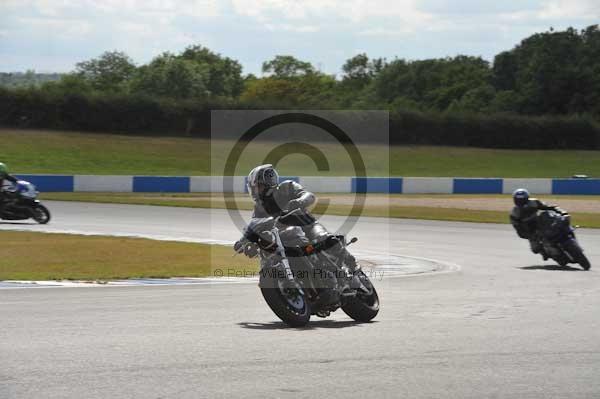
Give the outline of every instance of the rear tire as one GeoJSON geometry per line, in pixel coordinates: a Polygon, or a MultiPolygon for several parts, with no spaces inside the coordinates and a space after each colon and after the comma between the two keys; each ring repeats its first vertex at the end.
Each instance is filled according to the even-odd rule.
{"type": "Polygon", "coordinates": [[[360,290],[356,297],[350,298],[346,304],[341,309],[350,317],[356,321],[361,322],[369,322],[379,313],[379,300],[377,292],[375,288],[368,277],[360,269],[357,274],[367,289],[371,290],[370,294],[363,294],[360,290]]]}
{"type": "Polygon", "coordinates": [[[590,269],[591,265],[589,261],[585,255],[584,256],[583,250],[574,239],[567,242],[564,246],[565,250],[569,253],[576,263],[577,263],[586,271],[590,269]]]}
{"type": "Polygon", "coordinates": [[[46,224],[50,221],[51,217],[49,210],[43,205],[42,206],[41,204],[31,210],[33,219],[40,224],[46,224]]]}
{"type": "Polygon", "coordinates": [[[286,288],[289,282],[269,275],[269,271],[263,271],[260,275],[260,280],[259,284],[263,297],[273,312],[284,322],[292,327],[302,327],[307,325],[310,320],[311,312],[311,308],[305,297],[298,288],[286,288]]]}

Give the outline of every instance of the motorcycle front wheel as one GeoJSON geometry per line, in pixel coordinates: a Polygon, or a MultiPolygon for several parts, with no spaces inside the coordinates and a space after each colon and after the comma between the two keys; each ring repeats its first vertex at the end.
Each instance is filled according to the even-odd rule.
{"type": "Polygon", "coordinates": [[[259,284],[263,297],[272,311],[284,322],[292,327],[302,327],[308,324],[311,314],[310,304],[306,300],[305,296],[301,290],[284,277],[283,278],[271,275],[276,273],[270,273],[266,270],[260,273],[260,277],[259,284]]]}
{"type": "Polygon", "coordinates": [[[586,271],[590,269],[591,265],[589,261],[585,255],[584,256],[583,250],[573,238],[564,244],[564,248],[571,256],[575,262],[579,264],[586,271]]]}
{"type": "Polygon", "coordinates": [[[341,309],[350,317],[356,321],[363,322],[371,321],[379,312],[379,300],[377,292],[367,275],[360,269],[356,274],[369,292],[366,293],[359,289],[356,297],[350,298],[346,304],[341,309]]]}
{"type": "Polygon", "coordinates": [[[51,217],[49,210],[43,205],[40,204],[31,210],[32,216],[33,219],[40,224],[46,224],[50,221],[51,217]]]}

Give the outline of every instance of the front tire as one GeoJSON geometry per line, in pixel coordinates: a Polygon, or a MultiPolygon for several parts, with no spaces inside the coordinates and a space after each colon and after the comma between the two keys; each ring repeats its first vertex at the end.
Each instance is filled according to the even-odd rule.
{"type": "Polygon", "coordinates": [[[569,241],[564,245],[564,249],[569,253],[576,263],[577,263],[586,271],[590,269],[591,265],[589,261],[583,252],[583,250],[574,239],[569,241]]]}
{"type": "Polygon", "coordinates": [[[359,289],[356,297],[350,298],[346,304],[341,309],[350,317],[356,321],[361,322],[368,322],[375,318],[379,311],[379,300],[377,292],[375,288],[368,277],[367,277],[361,269],[357,274],[364,286],[370,291],[368,294],[359,289]]]}
{"type": "MultiPolygon", "coordinates": [[[[307,325],[310,320],[311,312],[310,304],[306,301],[305,295],[296,287],[291,286],[287,279],[280,279],[270,275],[269,270],[260,272],[260,279],[259,284],[263,297],[272,311],[284,322],[292,327],[302,327],[307,325]]],[[[271,269],[275,275],[275,269],[271,269]]]]}
{"type": "Polygon", "coordinates": [[[51,217],[49,210],[43,205],[40,204],[31,210],[33,219],[40,224],[46,224],[50,221],[51,217]]]}

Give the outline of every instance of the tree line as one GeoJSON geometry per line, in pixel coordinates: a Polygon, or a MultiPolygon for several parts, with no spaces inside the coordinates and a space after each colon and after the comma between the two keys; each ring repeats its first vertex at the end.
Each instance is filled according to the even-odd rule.
{"type": "Polygon", "coordinates": [[[38,86],[46,82],[60,80],[63,74],[59,73],[38,73],[32,70],[28,70],[25,72],[0,72],[0,87],[19,88],[25,87],[38,86]]]}
{"type": "Polygon", "coordinates": [[[0,93],[0,124],[129,132],[158,131],[203,135],[209,110],[217,109],[389,109],[392,141],[402,143],[443,144],[527,148],[597,148],[600,136],[597,122],[600,118],[600,31],[597,24],[582,30],[547,31],[529,36],[512,49],[498,54],[491,63],[479,57],[462,55],[438,59],[416,60],[371,58],[366,54],[358,54],[343,63],[340,77],[322,73],[310,63],[288,55],[280,55],[263,63],[261,77],[243,73],[240,62],[197,45],[189,47],[177,54],[163,53],[144,65],[136,66],[125,53],[117,51],[106,52],[96,58],[78,63],[75,70],[57,80],[23,88],[4,88],[0,93]]]}

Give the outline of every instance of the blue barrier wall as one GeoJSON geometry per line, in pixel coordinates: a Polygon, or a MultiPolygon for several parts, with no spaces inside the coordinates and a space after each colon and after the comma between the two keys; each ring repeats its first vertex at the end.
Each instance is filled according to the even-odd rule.
{"type": "Polygon", "coordinates": [[[18,179],[24,180],[34,184],[39,191],[44,192],[70,192],[74,191],[74,176],[58,175],[17,175],[18,179]]]}
{"type": "Polygon", "coordinates": [[[501,194],[503,190],[503,179],[467,179],[455,178],[453,185],[453,193],[460,194],[501,194]]]}
{"type": "MultiPolygon", "coordinates": [[[[510,193],[515,187],[529,188],[532,194],[600,195],[600,179],[522,179],[466,178],[428,178],[376,177],[313,177],[306,178],[307,186],[315,185],[315,181],[319,182],[317,192],[329,192],[327,187],[335,187],[335,192],[361,193],[386,193],[399,194],[405,191],[411,193],[490,194],[510,193]]],[[[222,191],[221,177],[200,176],[196,177],[138,176],[32,175],[17,175],[20,179],[30,181],[42,192],[104,191],[127,192],[171,192],[175,193],[198,192],[210,192],[211,189],[222,191]]],[[[246,181],[246,177],[235,177],[234,192],[247,192],[246,185],[241,183],[246,181]]],[[[303,184],[303,177],[293,176],[282,176],[279,181],[292,180],[303,184]]]]}
{"type": "Polygon", "coordinates": [[[394,177],[390,178],[378,177],[352,177],[351,189],[353,193],[402,193],[402,189],[403,179],[394,177]]]}
{"type": "Polygon", "coordinates": [[[554,179],[552,183],[552,193],[555,194],[588,195],[600,195],[600,179],[554,179]]]}
{"type": "Polygon", "coordinates": [[[143,176],[133,176],[133,192],[168,192],[181,193],[190,192],[190,177],[165,177],[143,176]]]}

